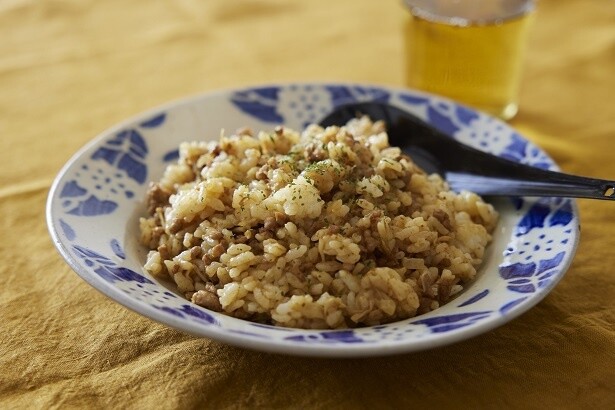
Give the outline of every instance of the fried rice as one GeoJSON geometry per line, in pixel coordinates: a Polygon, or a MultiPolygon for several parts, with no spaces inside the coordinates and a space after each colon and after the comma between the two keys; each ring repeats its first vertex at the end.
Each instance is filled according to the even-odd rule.
{"type": "Polygon", "coordinates": [[[300,133],[288,128],[278,127],[271,132],[242,130],[213,142],[193,142],[180,144],[178,162],[168,166],[161,180],[150,185],[147,198],[148,216],[140,219],[141,242],[150,249],[144,268],[157,277],[171,279],[189,300],[206,308],[239,318],[281,326],[318,329],[369,326],[405,319],[434,310],[456,296],[476,275],[498,217],[494,208],[474,193],[451,191],[440,175],[428,175],[396,147],[389,146],[384,124],[362,116],[340,127],[309,126],[300,133]]]}

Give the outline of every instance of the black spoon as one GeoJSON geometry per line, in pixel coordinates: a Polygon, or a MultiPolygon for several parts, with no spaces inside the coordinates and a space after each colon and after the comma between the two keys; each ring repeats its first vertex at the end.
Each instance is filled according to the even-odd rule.
{"type": "Polygon", "coordinates": [[[537,168],[507,160],[475,149],[457,141],[412,114],[388,104],[372,102],[365,102],[339,106],[319,122],[321,126],[342,125],[359,115],[367,115],[373,120],[383,120],[386,124],[390,145],[399,147],[413,159],[415,163],[429,173],[436,172],[445,178],[452,189],[457,191],[468,190],[482,195],[507,196],[525,196],[572,197],[615,200],[615,182],[566,174],[537,168]]]}

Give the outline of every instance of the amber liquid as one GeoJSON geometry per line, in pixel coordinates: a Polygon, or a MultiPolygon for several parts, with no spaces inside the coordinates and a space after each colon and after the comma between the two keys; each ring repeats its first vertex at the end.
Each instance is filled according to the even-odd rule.
{"type": "Polygon", "coordinates": [[[411,87],[446,96],[505,119],[511,118],[518,112],[517,98],[527,33],[533,13],[528,12],[508,20],[464,25],[456,25],[411,15],[406,23],[407,83],[411,87]]]}

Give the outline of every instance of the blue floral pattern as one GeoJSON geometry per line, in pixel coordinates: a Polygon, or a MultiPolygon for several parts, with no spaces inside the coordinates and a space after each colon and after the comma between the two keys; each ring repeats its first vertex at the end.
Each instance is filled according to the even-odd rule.
{"type": "Polygon", "coordinates": [[[560,226],[565,227],[569,225],[574,218],[574,214],[572,208],[572,202],[570,199],[556,198],[544,198],[536,201],[530,208],[520,221],[516,229],[516,235],[521,236],[527,234],[533,229],[560,226]]]}
{"type": "Polygon", "coordinates": [[[549,282],[550,277],[557,273],[557,269],[564,259],[565,252],[560,252],[553,258],[546,260],[541,260],[537,263],[533,262],[527,263],[518,262],[513,264],[500,267],[499,272],[501,277],[507,281],[507,288],[514,292],[525,293],[533,293],[538,289],[546,286],[549,282]]]}
{"type": "Polygon", "coordinates": [[[112,239],[110,242],[110,246],[114,254],[121,259],[125,259],[126,257],[124,250],[123,250],[121,245],[117,239],[112,239]]]}
{"type": "Polygon", "coordinates": [[[240,110],[262,121],[276,124],[287,123],[294,120],[298,122],[303,126],[318,120],[326,114],[332,107],[359,101],[368,101],[373,100],[387,103],[390,95],[388,91],[375,87],[353,86],[343,86],[333,85],[321,87],[306,85],[307,86],[271,87],[266,87],[240,91],[234,93],[231,98],[231,102],[237,106],[240,110]]]}
{"type": "Polygon", "coordinates": [[[462,303],[457,306],[459,307],[463,307],[468,306],[475,303],[479,301],[485,297],[490,293],[489,289],[486,289],[481,292],[480,292],[473,296],[469,299],[462,303]]]}
{"type": "Polygon", "coordinates": [[[263,87],[235,92],[231,98],[231,102],[244,112],[258,118],[263,121],[273,123],[284,123],[284,118],[276,111],[277,107],[278,95],[280,88],[276,87],[263,87]]]}
{"type": "Polygon", "coordinates": [[[553,164],[546,155],[539,148],[532,145],[526,140],[522,138],[519,134],[513,133],[511,136],[511,141],[510,143],[501,154],[502,157],[513,161],[528,164],[538,168],[545,169],[552,168],[553,164]]]}
{"type": "Polygon", "coordinates": [[[82,260],[82,262],[103,279],[109,282],[113,283],[118,281],[122,281],[153,284],[154,282],[147,278],[145,276],[123,266],[118,266],[116,262],[105,256],[97,252],[78,245],[73,245],[72,248],[78,258],[82,260]]]}
{"type": "Polygon", "coordinates": [[[91,163],[82,165],[80,170],[76,172],[73,179],[67,181],[63,186],[59,196],[62,200],[62,205],[66,213],[71,215],[89,217],[111,214],[116,210],[122,195],[128,199],[133,198],[136,187],[145,183],[147,176],[147,170],[146,159],[149,151],[145,140],[140,129],[147,130],[159,127],[166,121],[167,113],[160,113],[139,123],[137,127],[120,131],[101,144],[90,156],[91,163]],[[124,176],[128,177],[126,181],[119,180],[124,176]],[[98,164],[106,163],[106,167],[98,164]],[[93,187],[89,187],[93,181],[93,187]]]}
{"type": "Polygon", "coordinates": [[[162,306],[154,305],[154,309],[155,308],[159,310],[170,314],[179,318],[187,318],[192,319],[204,324],[213,325],[219,325],[215,318],[211,314],[206,312],[204,309],[194,305],[183,304],[179,307],[162,306]]]}
{"type": "Polygon", "coordinates": [[[129,129],[120,132],[113,138],[106,141],[106,144],[94,152],[91,157],[92,160],[102,160],[113,166],[119,170],[123,171],[132,179],[141,184],[145,182],[147,177],[147,167],[143,162],[148,152],[147,146],[144,139],[138,131],[134,129],[129,129]]]}
{"type": "Polygon", "coordinates": [[[299,335],[289,336],[284,339],[287,340],[305,343],[323,343],[327,344],[334,343],[362,343],[364,340],[358,336],[353,330],[347,330],[343,331],[336,331],[322,332],[304,335],[299,335]]]}
{"type": "MultiPolygon", "coordinates": [[[[157,114],[137,119],[120,130],[106,134],[67,167],[50,192],[50,223],[54,241],[63,244],[59,249],[80,275],[109,296],[146,315],[192,333],[215,338],[224,333],[224,340],[239,340],[259,346],[282,346],[288,352],[310,352],[333,349],[341,355],[366,345],[376,353],[388,345],[388,351],[409,349],[416,342],[423,342],[422,346],[479,326],[494,327],[498,318],[511,318],[535,303],[560,279],[573,254],[578,232],[578,220],[573,200],[556,198],[517,199],[511,202],[516,221],[510,228],[510,239],[502,249],[493,272],[487,271],[481,274],[498,280],[487,286],[476,282],[463,293],[459,299],[426,316],[395,323],[359,329],[320,331],[279,328],[227,317],[191,304],[166,284],[140,271],[145,257],[139,247],[131,244],[126,229],[136,229],[139,205],[145,193],[147,179],[157,179],[166,165],[178,158],[177,146],[180,141],[201,138],[203,131],[185,129],[182,121],[200,111],[206,120],[197,124],[209,124],[219,131],[218,119],[208,115],[208,96],[193,103],[175,106],[157,114]]],[[[516,161],[543,168],[556,169],[555,165],[543,151],[498,120],[447,100],[425,94],[379,87],[341,84],[292,84],[242,89],[225,94],[229,112],[221,123],[230,124],[229,118],[238,118],[238,128],[247,116],[266,128],[279,123],[297,128],[319,119],[335,106],[351,102],[373,100],[392,103],[411,112],[468,145],[516,161]]]]}
{"type": "Polygon", "coordinates": [[[527,298],[527,296],[519,298],[504,304],[499,310],[499,311],[501,315],[505,315],[512,310],[517,306],[524,302],[527,298]]]}
{"type": "Polygon", "coordinates": [[[71,180],[65,184],[60,194],[60,198],[62,199],[62,204],[67,214],[79,216],[94,216],[108,214],[114,211],[117,207],[116,201],[102,200],[91,194],[84,188],[80,186],[76,180],[71,180]]]}
{"type": "Polygon", "coordinates": [[[413,321],[414,324],[424,324],[429,328],[431,332],[438,333],[446,332],[468,326],[482,319],[489,317],[492,312],[488,311],[481,311],[477,312],[471,312],[447,315],[433,317],[413,321]]]}
{"type": "Polygon", "coordinates": [[[62,230],[67,239],[70,241],[74,240],[76,238],[76,234],[74,230],[65,221],[61,219],[59,219],[59,223],[62,230]]]}

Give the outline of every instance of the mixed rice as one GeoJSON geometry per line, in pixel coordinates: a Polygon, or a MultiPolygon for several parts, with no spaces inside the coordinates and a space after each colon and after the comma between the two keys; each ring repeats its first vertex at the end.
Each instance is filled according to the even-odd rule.
{"type": "Polygon", "coordinates": [[[433,310],[450,300],[475,276],[497,220],[497,214],[492,206],[471,192],[453,193],[439,175],[427,175],[396,147],[390,147],[383,123],[362,117],[340,127],[309,126],[301,133],[282,127],[255,135],[249,130],[240,130],[215,142],[181,143],[178,163],[168,166],[161,181],[150,186],[147,199],[148,217],[140,219],[141,241],[150,249],[144,268],[153,275],[173,279],[181,293],[198,305],[239,318],[288,327],[315,328],[344,328],[379,324],[404,319],[433,310]]]}

